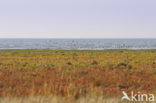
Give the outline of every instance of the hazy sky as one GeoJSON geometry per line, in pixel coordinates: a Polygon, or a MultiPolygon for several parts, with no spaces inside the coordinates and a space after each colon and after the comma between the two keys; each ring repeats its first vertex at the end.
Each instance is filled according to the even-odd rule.
{"type": "Polygon", "coordinates": [[[38,38],[42,37],[47,38],[156,38],[156,0],[0,0],[0,38],[38,38]]]}

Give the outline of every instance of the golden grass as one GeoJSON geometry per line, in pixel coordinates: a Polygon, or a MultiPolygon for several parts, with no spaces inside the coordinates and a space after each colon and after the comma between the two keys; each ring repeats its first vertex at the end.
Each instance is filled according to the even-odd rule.
{"type": "Polygon", "coordinates": [[[57,96],[41,97],[39,96],[35,97],[31,96],[33,97],[19,98],[1,98],[0,101],[2,103],[128,103],[128,101],[121,102],[121,100],[117,98],[107,98],[107,99],[100,97],[95,97],[97,96],[91,97],[79,98],[78,100],[74,101],[69,101],[63,98],[61,98],[57,96]]]}
{"type": "Polygon", "coordinates": [[[111,97],[113,98],[117,98],[122,96],[122,90],[129,92],[133,90],[135,92],[140,91],[143,93],[152,93],[156,91],[156,50],[139,50],[135,51],[131,50],[0,50],[0,96],[4,98],[2,98],[3,103],[7,103],[8,98],[11,98],[12,103],[16,102],[17,103],[30,103],[33,98],[36,101],[31,103],[46,103],[43,101],[48,99],[49,103],[54,100],[56,100],[56,103],[63,103],[61,101],[65,101],[64,103],[71,101],[75,103],[85,103],[85,101],[89,101],[91,103],[107,103],[107,100],[111,103],[111,101],[118,101],[115,99],[111,99],[103,100],[99,99],[101,97],[107,98],[111,97]],[[55,94],[55,97],[50,96],[55,94]],[[99,97],[98,100],[94,98],[99,97]],[[90,94],[91,96],[86,97],[90,94]]]}

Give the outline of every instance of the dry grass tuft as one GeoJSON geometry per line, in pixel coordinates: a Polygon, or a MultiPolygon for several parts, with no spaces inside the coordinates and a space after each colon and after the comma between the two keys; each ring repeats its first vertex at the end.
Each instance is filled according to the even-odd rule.
{"type": "MultiPolygon", "coordinates": [[[[55,96],[43,97],[37,96],[35,97],[31,96],[33,97],[21,98],[11,98],[7,97],[9,98],[4,97],[6,98],[1,98],[0,101],[2,103],[122,103],[120,99],[116,98],[111,98],[103,99],[105,98],[98,96],[100,97],[93,96],[95,97],[89,97],[91,96],[85,97],[79,98],[79,99],[75,101],[67,100],[66,99],[62,97],[62,98],[55,96]]],[[[125,101],[124,103],[126,103],[125,101]]]]}

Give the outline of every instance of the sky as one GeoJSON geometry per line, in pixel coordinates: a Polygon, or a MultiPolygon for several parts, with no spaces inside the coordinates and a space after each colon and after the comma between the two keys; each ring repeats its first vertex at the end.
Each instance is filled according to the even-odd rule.
{"type": "Polygon", "coordinates": [[[156,0],[0,0],[0,38],[156,38],[156,0]]]}

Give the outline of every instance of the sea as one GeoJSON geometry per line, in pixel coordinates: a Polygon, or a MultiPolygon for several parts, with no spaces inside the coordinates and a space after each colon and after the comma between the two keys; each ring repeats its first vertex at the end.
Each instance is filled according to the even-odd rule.
{"type": "Polygon", "coordinates": [[[0,49],[60,49],[77,50],[96,50],[113,49],[131,49],[135,50],[142,49],[156,49],[156,39],[50,39],[46,38],[42,39],[35,38],[23,39],[25,38],[11,39],[2,39],[1,37],[0,42],[0,49]]]}

